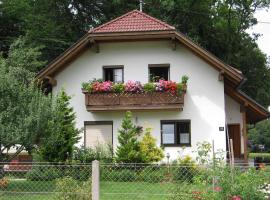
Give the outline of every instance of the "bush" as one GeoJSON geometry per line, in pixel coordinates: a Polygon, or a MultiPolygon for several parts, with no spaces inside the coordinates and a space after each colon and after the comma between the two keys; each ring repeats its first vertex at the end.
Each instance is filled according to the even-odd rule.
{"type": "Polygon", "coordinates": [[[142,162],[146,163],[150,163],[157,162],[163,159],[164,155],[163,150],[156,145],[156,140],[151,134],[152,129],[150,128],[146,128],[145,133],[139,145],[140,147],[140,154],[142,158],[142,162]]]}
{"type": "Polygon", "coordinates": [[[54,168],[56,167],[54,166],[35,166],[28,173],[27,171],[26,177],[28,180],[35,181],[51,181],[61,177],[65,174],[64,173],[62,170],[54,168]]]}
{"type": "Polygon", "coordinates": [[[166,174],[168,173],[168,169],[166,167],[154,166],[148,166],[140,172],[140,180],[147,182],[153,183],[165,181],[166,179],[166,174]]]}
{"type": "Polygon", "coordinates": [[[75,165],[77,166],[72,166],[70,167],[66,166],[64,170],[65,172],[65,176],[67,176],[71,177],[76,180],[81,181],[87,181],[90,177],[91,179],[91,167],[88,165],[75,165]]]}
{"type": "Polygon", "coordinates": [[[111,145],[97,145],[96,147],[92,148],[76,148],[73,153],[73,160],[82,163],[90,163],[95,160],[98,160],[102,162],[111,163],[113,160],[113,151],[111,145]]]}
{"type": "Polygon", "coordinates": [[[196,164],[194,160],[189,156],[185,156],[183,159],[179,159],[178,162],[179,163],[175,166],[172,166],[173,170],[172,168],[173,175],[173,179],[177,181],[185,181],[191,183],[195,180],[192,179],[197,175],[198,175],[198,169],[196,164]]]}
{"type": "Polygon", "coordinates": [[[112,170],[106,169],[102,169],[101,172],[101,179],[105,181],[111,181],[126,182],[130,182],[134,181],[138,179],[138,175],[137,175],[136,171],[127,169],[110,169],[112,170]]]}
{"type": "Polygon", "coordinates": [[[66,178],[58,179],[57,178],[55,191],[56,191],[55,199],[60,200],[87,200],[91,199],[91,180],[90,180],[83,182],[79,182],[70,177],[64,177],[66,178]]]}

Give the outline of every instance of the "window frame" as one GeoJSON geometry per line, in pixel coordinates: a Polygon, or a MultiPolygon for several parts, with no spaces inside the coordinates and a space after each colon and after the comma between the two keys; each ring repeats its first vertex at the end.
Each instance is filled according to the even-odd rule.
{"type": "Polygon", "coordinates": [[[151,77],[150,68],[167,68],[168,70],[168,80],[170,80],[170,64],[169,63],[166,63],[162,64],[148,64],[148,81],[151,82],[151,77]]]}
{"type": "Polygon", "coordinates": [[[105,77],[106,77],[105,73],[106,69],[122,69],[122,82],[118,82],[120,83],[124,83],[124,65],[107,65],[102,67],[104,68],[102,69],[103,71],[103,81],[105,81],[105,77]]]}
{"type": "Polygon", "coordinates": [[[181,146],[191,147],[191,120],[161,120],[160,123],[160,128],[161,142],[161,146],[168,147],[183,147],[181,146]],[[181,133],[178,133],[177,130],[177,125],[181,123],[189,123],[189,143],[182,143],[177,144],[177,136],[178,134],[181,138],[181,133]],[[163,124],[174,124],[174,144],[164,144],[163,141],[163,127],[162,129],[163,124]]]}

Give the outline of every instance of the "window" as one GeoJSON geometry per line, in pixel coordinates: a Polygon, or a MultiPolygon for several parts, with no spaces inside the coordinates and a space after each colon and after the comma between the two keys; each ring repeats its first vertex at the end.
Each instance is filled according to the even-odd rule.
{"type": "Polygon", "coordinates": [[[160,79],[169,80],[169,64],[150,64],[149,67],[149,81],[153,81],[155,82],[159,80],[160,79]]]}
{"type": "Polygon", "coordinates": [[[109,66],[107,67],[103,67],[104,80],[106,81],[110,81],[120,83],[124,81],[123,78],[123,66],[109,66]]]}
{"type": "Polygon", "coordinates": [[[167,146],[190,146],[191,144],[191,138],[190,125],[190,121],[188,120],[184,120],[182,121],[161,121],[161,141],[162,145],[167,146]]]}

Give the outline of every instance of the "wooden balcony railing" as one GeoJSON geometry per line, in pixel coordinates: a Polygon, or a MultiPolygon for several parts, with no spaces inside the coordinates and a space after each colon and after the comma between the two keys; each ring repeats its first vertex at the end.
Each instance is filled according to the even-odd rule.
{"type": "Polygon", "coordinates": [[[99,111],[109,111],[132,110],[175,110],[179,111],[183,110],[184,102],[185,91],[183,91],[181,95],[176,94],[172,94],[168,92],[164,92],[142,93],[120,93],[122,94],[116,93],[90,93],[84,90],[82,91],[85,95],[85,103],[87,110],[92,112],[99,111]]]}

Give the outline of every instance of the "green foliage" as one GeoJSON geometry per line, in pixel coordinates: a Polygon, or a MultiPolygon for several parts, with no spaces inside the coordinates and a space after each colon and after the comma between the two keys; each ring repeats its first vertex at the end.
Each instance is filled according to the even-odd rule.
{"type": "Polygon", "coordinates": [[[185,75],[181,77],[181,80],[182,84],[187,84],[187,82],[189,79],[190,78],[186,75],[185,75]]]}
{"type": "Polygon", "coordinates": [[[166,176],[168,173],[168,168],[163,166],[147,166],[140,172],[139,177],[140,175],[140,180],[145,182],[154,183],[159,183],[165,181],[166,177],[166,176]]]}
{"type": "Polygon", "coordinates": [[[190,183],[192,183],[194,178],[198,173],[198,169],[195,161],[189,156],[185,156],[184,158],[179,158],[177,161],[177,165],[173,166],[172,171],[173,169],[173,179],[179,181],[187,181],[190,183]]]}
{"type": "MultiPolygon", "coordinates": [[[[255,147],[260,144],[265,145],[265,148],[267,152],[270,152],[270,120],[265,120],[263,121],[258,123],[252,128],[248,130],[248,137],[252,142],[255,146],[255,147]]],[[[256,152],[261,151],[257,148],[255,148],[251,149],[252,152],[256,152]]]]}
{"type": "Polygon", "coordinates": [[[92,85],[87,82],[83,82],[82,85],[82,89],[89,91],[87,92],[92,92],[92,85]]]}
{"type": "Polygon", "coordinates": [[[124,91],[125,88],[123,83],[116,83],[112,85],[114,86],[112,87],[114,92],[119,93],[125,92],[124,91]]]}
{"type": "Polygon", "coordinates": [[[54,162],[64,162],[72,158],[72,154],[74,149],[74,145],[78,142],[80,138],[79,135],[80,131],[75,127],[75,114],[72,107],[70,107],[69,102],[71,98],[62,90],[57,97],[54,113],[53,119],[49,121],[49,126],[46,131],[49,136],[48,138],[42,140],[38,151],[45,161],[54,162]]]}
{"type": "Polygon", "coordinates": [[[7,65],[16,67],[23,68],[30,71],[31,72],[36,72],[40,70],[44,67],[45,63],[45,62],[41,60],[41,51],[42,47],[40,46],[33,46],[28,42],[27,42],[25,38],[21,37],[20,37],[14,41],[11,45],[10,47],[8,56],[6,60],[7,64],[7,65]]]}
{"type": "Polygon", "coordinates": [[[201,142],[199,142],[197,143],[197,147],[196,149],[197,155],[196,159],[198,163],[203,165],[205,164],[209,164],[210,162],[210,156],[211,148],[212,148],[211,144],[205,141],[201,142]]]}
{"type": "Polygon", "coordinates": [[[260,191],[260,187],[265,183],[265,179],[269,174],[268,175],[263,171],[258,171],[254,168],[251,168],[243,172],[239,169],[236,169],[232,170],[228,168],[227,169],[223,169],[218,171],[218,177],[219,175],[218,183],[219,185],[222,189],[219,194],[220,197],[239,196],[243,199],[256,199],[261,200],[265,199],[264,195],[262,191],[260,191]]]}
{"type": "Polygon", "coordinates": [[[54,180],[63,176],[63,172],[54,167],[34,166],[31,170],[27,172],[26,177],[28,180],[35,181],[50,181],[54,180]]]}
{"type": "Polygon", "coordinates": [[[135,170],[125,169],[111,169],[113,170],[106,169],[102,169],[101,172],[101,179],[104,180],[108,181],[108,180],[112,181],[127,182],[131,182],[135,181],[138,177],[138,176],[135,170]]]}
{"type": "Polygon", "coordinates": [[[142,158],[142,162],[146,163],[150,163],[157,162],[162,160],[164,156],[163,150],[156,145],[156,140],[151,134],[152,129],[150,128],[146,128],[144,135],[139,145],[140,147],[140,153],[142,158]]]}
{"type": "Polygon", "coordinates": [[[138,163],[142,162],[142,161],[140,153],[140,147],[139,143],[138,138],[141,132],[141,127],[139,127],[133,124],[132,119],[132,114],[129,110],[128,112],[126,112],[124,117],[122,121],[121,128],[117,131],[119,132],[118,137],[118,142],[119,144],[116,151],[116,160],[117,162],[130,163],[138,163]]]}
{"type": "Polygon", "coordinates": [[[62,200],[87,200],[92,198],[91,193],[91,180],[90,180],[83,182],[79,182],[75,180],[71,177],[63,177],[65,178],[57,179],[56,183],[56,187],[55,189],[56,193],[55,195],[55,199],[62,200]]]}
{"type": "MultiPolygon", "coordinates": [[[[39,88],[34,84],[34,74],[27,69],[29,66],[22,65],[21,61],[26,56],[19,53],[14,53],[15,49],[10,52],[12,55],[12,62],[11,60],[0,57],[0,97],[1,101],[0,106],[0,125],[1,151],[11,148],[17,149],[17,152],[13,155],[15,156],[24,149],[30,152],[40,143],[41,138],[47,139],[48,121],[52,119],[53,115],[52,100],[51,96],[45,96],[39,88]]],[[[13,156],[1,153],[0,161],[9,161],[13,156]]],[[[37,58],[32,54],[31,56],[34,64],[37,58]]]]}
{"type": "Polygon", "coordinates": [[[95,160],[100,160],[98,161],[110,163],[113,161],[113,150],[111,145],[97,145],[96,147],[92,148],[76,148],[73,153],[73,160],[77,162],[84,163],[90,163],[95,160]]]}
{"type": "Polygon", "coordinates": [[[183,90],[183,84],[181,83],[177,83],[177,94],[180,95],[182,94],[183,90]]]}
{"type": "Polygon", "coordinates": [[[145,83],[143,86],[143,90],[146,92],[150,93],[155,91],[155,84],[153,83],[145,83]]]}

